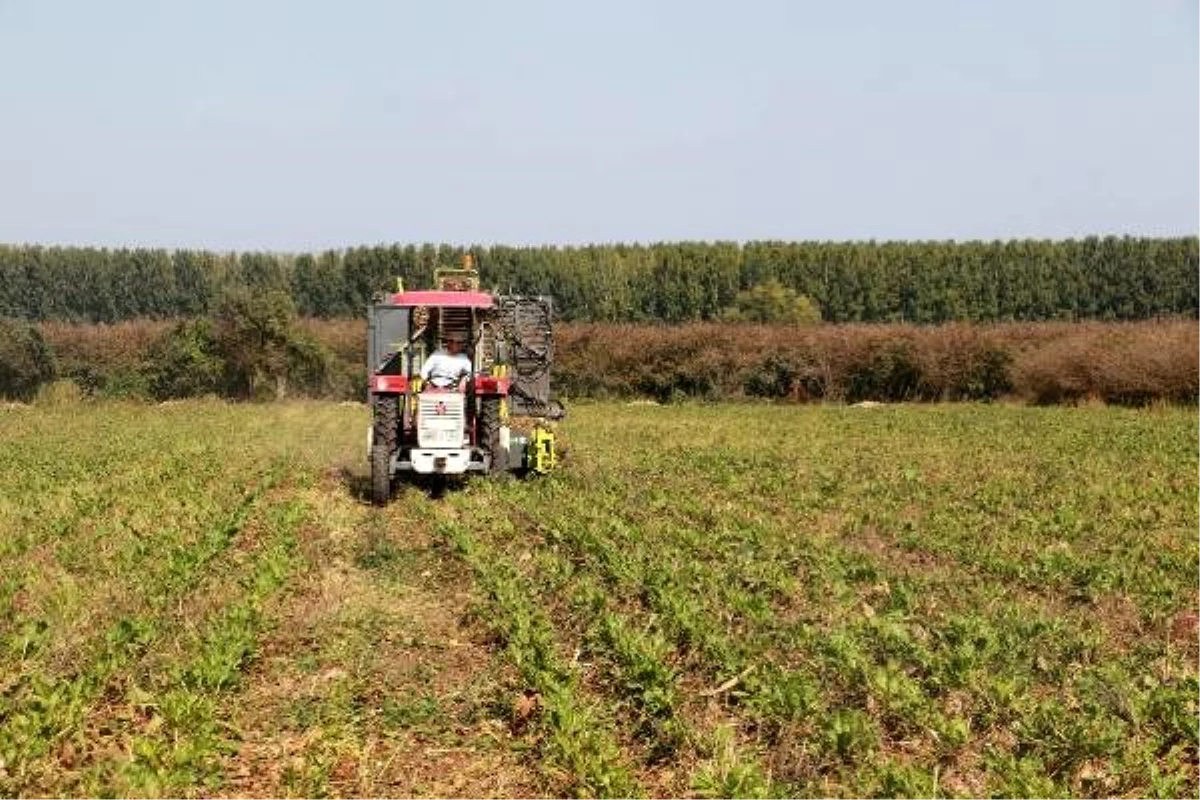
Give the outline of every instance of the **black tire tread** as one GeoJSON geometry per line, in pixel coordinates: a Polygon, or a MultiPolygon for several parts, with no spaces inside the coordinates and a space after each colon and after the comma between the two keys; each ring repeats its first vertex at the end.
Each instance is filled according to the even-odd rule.
{"type": "Polygon", "coordinates": [[[399,438],[399,397],[395,395],[382,394],[372,397],[373,431],[371,459],[371,491],[373,503],[381,506],[386,504],[390,498],[391,490],[391,481],[390,466],[392,453],[396,450],[399,438]]]}
{"type": "Polygon", "coordinates": [[[477,421],[477,444],[489,456],[490,472],[494,474],[505,471],[507,464],[507,453],[501,452],[500,443],[500,407],[501,401],[499,397],[486,397],[481,400],[479,413],[477,421]]]}
{"type": "Polygon", "coordinates": [[[373,438],[374,445],[384,445],[389,453],[395,450],[397,445],[399,432],[399,398],[395,395],[388,395],[375,395],[372,400],[374,433],[373,438]]]}
{"type": "Polygon", "coordinates": [[[371,472],[371,479],[372,501],[376,506],[385,506],[390,498],[391,490],[390,461],[390,451],[379,444],[372,447],[371,472]]]}

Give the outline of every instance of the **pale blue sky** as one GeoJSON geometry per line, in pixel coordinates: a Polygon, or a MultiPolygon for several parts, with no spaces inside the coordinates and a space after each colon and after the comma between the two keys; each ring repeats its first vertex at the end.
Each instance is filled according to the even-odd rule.
{"type": "Polygon", "coordinates": [[[1195,0],[825,0],[693,0],[336,2],[0,0],[0,242],[298,250],[391,242],[558,244],[679,240],[795,240],[1060,238],[1093,234],[1194,235],[1200,227],[1200,33],[1195,0]]]}

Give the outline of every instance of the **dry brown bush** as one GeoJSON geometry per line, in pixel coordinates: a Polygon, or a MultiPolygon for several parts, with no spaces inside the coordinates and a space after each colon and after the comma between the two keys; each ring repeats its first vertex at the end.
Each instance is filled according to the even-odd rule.
{"type": "Polygon", "coordinates": [[[366,364],[366,348],[367,322],[365,316],[361,319],[330,319],[304,318],[297,321],[302,330],[316,338],[340,360],[366,364]]]}
{"type": "Polygon", "coordinates": [[[78,324],[62,322],[42,322],[39,326],[43,336],[53,349],[64,373],[75,367],[91,365],[101,369],[137,368],[146,357],[155,341],[175,324],[171,320],[133,320],[109,324],[78,324]]]}
{"type": "MultiPolygon", "coordinates": [[[[586,323],[558,325],[555,382],[560,394],[570,397],[718,398],[756,396],[803,401],[1019,399],[1040,404],[1096,399],[1112,403],[1195,402],[1200,391],[1200,330],[1195,319],[1122,323],[1064,323],[952,324],[933,326],[863,324],[811,326],[697,323],[678,326],[586,323]]],[[[174,323],[167,321],[136,321],[107,325],[41,324],[41,330],[56,354],[63,374],[74,374],[82,365],[101,374],[133,370],[148,357],[152,343],[174,323]]],[[[300,325],[334,353],[346,373],[347,396],[358,395],[350,383],[364,380],[366,320],[307,320],[300,325]]]]}
{"type": "Polygon", "coordinates": [[[560,326],[556,383],[565,394],[584,395],[724,396],[753,395],[801,400],[950,400],[1013,397],[1034,402],[1068,402],[1089,396],[1115,403],[1142,404],[1159,399],[1185,403],[1197,399],[1200,340],[1195,320],[1172,320],[1129,323],[1069,323],[951,324],[940,326],[886,325],[792,326],[696,324],[677,326],[577,324],[560,326]]]}
{"type": "Polygon", "coordinates": [[[1156,400],[1195,402],[1200,384],[1200,331],[1194,321],[1171,321],[1156,323],[1088,323],[1062,327],[1055,338],[1020,354],[1013,366],[1014,380],[1024,398],[1037,403],[1075,402],[1085,399],[1099,399],[1107,402],[1140,405],[1156,400]]]}

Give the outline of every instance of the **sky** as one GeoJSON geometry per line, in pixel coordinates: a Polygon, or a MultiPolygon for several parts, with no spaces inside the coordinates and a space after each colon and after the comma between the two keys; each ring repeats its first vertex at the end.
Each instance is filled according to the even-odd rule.
{"type": "Polygon", "coordinates": [[[344,0],[333,2],[230,0],[0,0],[0,242],[298,252],[393,242],[510,245],[723,240],[943,240],[1196,235],[1200,227],[1200,30],[1196,0],[591,0],[344,0]]]}

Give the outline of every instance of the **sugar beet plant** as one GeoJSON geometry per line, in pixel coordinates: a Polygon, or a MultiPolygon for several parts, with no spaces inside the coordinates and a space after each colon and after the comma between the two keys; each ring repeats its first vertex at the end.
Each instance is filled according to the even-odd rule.
{"type": "Polygon", "coordinates": [[[209,791],[220,784],[219,758],[230,745],[222,708],[256,645],[265,605],[295,567],[296,531],[306,511],[295,492],[317,473],[310,435],[332,434],[334,419],[298,406],[266,413],[260,408],[200,403],[179,406],[114,405],[98,408],[9,409],[0,438],[5,460],[0,470],[0,688],[0,793],[10,796],[36,794],[174,794],[209,791]],[[305,448],[294,447],[303,432],[305,448]]]}
{"type": "Polygon", "coordinates": [[[571,467],[550,481],[499,486],[480,484],[449,500],[458,512],[446,528],[485,586],[492,622],[535,691],[544,688],[542,663],[553,664],[553,690],[569,686],[574,707],[587,707],[622,755],[614,762],[609,748],[576,763],[556,749],[557,717],[547,716],[545,756],[577,772],[568,790],[600,794],[626,784],[598,780],[622,766],[648,794],[773,795],[1176,795],[1196,793],[1196,468],[1194,414],[1174,410],[1042,409],[1007,407],[788,408],[742,405],[668,407],[583,405],[569,423],[571,467]]]}
{"type": "Polygon", "coordinates": [[[367,414],[356,405],[180,403],[3,408],[0,445],[0,795],[266,795],[877,796],[1194,796],[1197,791],[1197,463],[1194,410],[953,405],[883,407],[576,404],[559,433],[570,449],[565,468],[547,479],[504,483],[482,480],[441,493],[406,488],[386,510],[369,506],[354,475],[367,414]]]}

